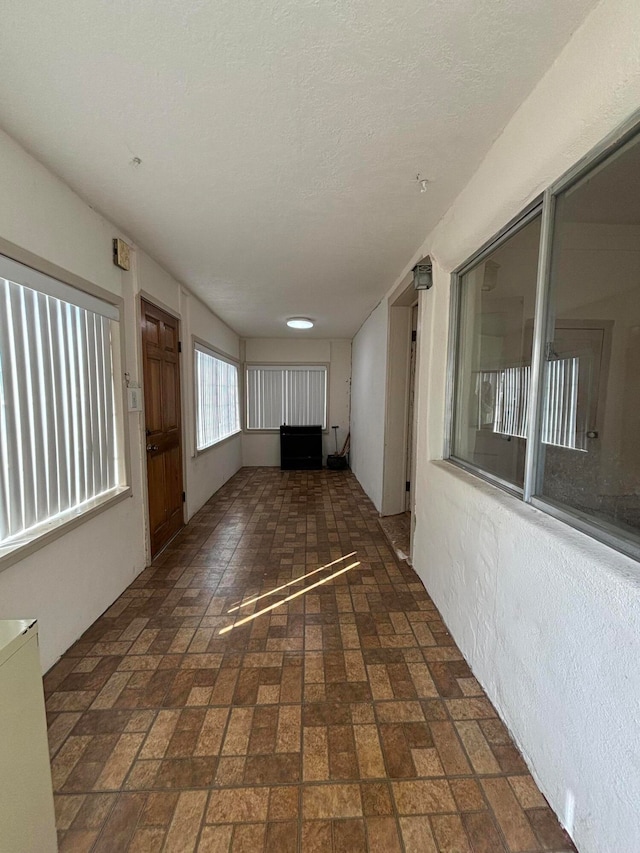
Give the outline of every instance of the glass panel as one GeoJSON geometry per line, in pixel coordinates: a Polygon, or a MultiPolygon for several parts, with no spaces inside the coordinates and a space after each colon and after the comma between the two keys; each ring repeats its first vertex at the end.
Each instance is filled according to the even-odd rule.
{"type": "Polygon", "coordinates": [[[213,356],[196,348],[196,450],[202,450],[239,431],[238,371],[236,366],[213,356]]]}
{"type": "Polygon", "coordinates": [[[0,467],[0,548],[17,541],[47,521],[69,515],[92,499],[105,495],[118,485],[117,456],[118,450],[112,351],[112,321],[105,316],[36,291],[11,280],[0,278],[0,467]]]}
{"type": "Polygon", "coordinates": [[[456,366],[452,455],[519,487],[523,486],[533,326],[541,217],[537,216],[462,277],[460,284],[460,304],[456,366]]]}
{"type": "Polygon", "coordinates": [[[552,332],[546,350],[546,397],[543,415],[543,438],[541,494],[557,503],[634,532],[640,527],[640,397],[637,392],[640,369],[640,145],[635,139],[557,199],[553,246],[551,290],[552,332]]]}

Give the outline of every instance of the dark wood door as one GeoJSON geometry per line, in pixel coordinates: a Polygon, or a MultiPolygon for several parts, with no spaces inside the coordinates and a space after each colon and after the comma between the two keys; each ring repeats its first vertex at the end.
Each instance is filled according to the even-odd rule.
{"type": "Polygon", "coordinates": [[[179,343],[179,320],[142,299],[142,335],[148,494],[151,555],[155,556],[173,537],[184,524],[183,509],[179,343]]]}

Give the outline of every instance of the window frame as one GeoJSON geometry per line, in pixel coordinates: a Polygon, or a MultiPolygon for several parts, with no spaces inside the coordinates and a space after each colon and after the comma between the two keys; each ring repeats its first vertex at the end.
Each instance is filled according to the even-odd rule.
{"type": "Polygon", "coordinates": [[[0,253],[13,261],[52,278],[81,292],[111,305],[117,310],[119,319],[113,322],[117,324],[117,340],[112,347],[114,386],[114,404],[117,435],[119,444],[119,474],[120,484],[112,494],[90,499],[78,507],[67,510],[62,519],[41,522],[32,533],[27,533],[12,546],[0,552],[0,572],[17,563],[120,502],[132,496],[131,477],[131,454],[129,433],[125,417],[127,411],[126,388],[123,378],[126,361],[124,302],[123,298],[0,237],[0,253]]]}
{"type": "Polygon", "coordinates": [[[218,447],[228,441],[241,434],[243,430],[243,417],[241,400],[243,395],[242,374],[240,361],[195,335],[192,335],[193,404],[193,454],[196,458],[208,452],[213,448],[218,447]],[[198,389],[196,355],[199,349],[212,357],[230,364],[236,368],[238,381],[238,429],[231,433],[202,448],[198,449],[197,445],[198,421],[198,389]]]}
{"type": "Polygon", "coordinates": [[[552,287],[551,272],[555,210],[558,197],[636,137],[640,145],[640,109],[610,133],[562,175],[496,234],[452,272],[450,294],[445,413],[445,426],[443,456],[444,460],[502,489],[518,499],[621,553],[640,561],[640,534],[627,533],[624,529],[580,510],[562,506],[539,493],[542,485],[541,440],[543,407],[544,349],[554,319],[551,310],[552,287]],[[461,277],[541,212],[542,217],[538,261],[532,347],[531,378],[524,478],[524,488],[520,488],[464,460],[457,459],[452,453],[453,443],[455,384],[462,286],[461,277]]]}
{"type": "Polygon", "coordinates": [[[243,371],[244,391],[243,395],[244,403],[243,412],[244,416],[243,431],[246,435],[265,434],[279,434],[279,427],[273,428],[248,428],[249,403],[248,392],[249,384],[247,380],[247,376],[249,368],[269,368],[294,369],[325,368],[325,398],[324,405],[326,425],[322,429],[322,435],[328,435],[330,427],[330,408],[329,404],[330,374],[330,364],[322,361],[284,363],[280,361],[275,362],[259,361],[244,362],[243,371]]]}

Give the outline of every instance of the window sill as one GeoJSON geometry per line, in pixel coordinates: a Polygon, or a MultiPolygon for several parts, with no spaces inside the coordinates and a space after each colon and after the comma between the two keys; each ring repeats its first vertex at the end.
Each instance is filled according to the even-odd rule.
{"type": "Polygon", "coordinates": [[[453,457],[434,462],[436,464],[465,472],[478,481],[483,482],[516,499],[520,507],[537,510],[605,546],[640,563],[640,543],[630,528],[628,533],[625,529],[606,522],[579,510],[562,505],[542,496],[534,496],[530,502],[524,501],[522,490],[453,457]]]}
{"type": "Polygon", "coordinates": [[[220,446],[241,435],[243,430],[239,429],[234,432],[226,436],[207,446],[200,449],[196,449],[194,456],[195,459],[205,454],[209,451],[220,446]]]}
{"type": "Polygon", "coordinates": [[[106,494],[87,502],[80,508],[69,511],[62,516],[51,521],[44,522],[25,533],[25,535],[5,545],[0,545],[0,572],[17,563],[96,516],[132,495],[130,486],[122,486],[115,489],[106,494]]]}
{"type": "MultiPolygon", "coordinates": [[[[246,428],[241,431],[246,435],[261,434],[271,434],[280,435],[280,428],[278,427],[276,428],[267,428],[263,429],[255,428],[246,428]]],[[[328,427],[324,427],[321,431],[321,435],[328,435],[330,431],[328,427]]]]}

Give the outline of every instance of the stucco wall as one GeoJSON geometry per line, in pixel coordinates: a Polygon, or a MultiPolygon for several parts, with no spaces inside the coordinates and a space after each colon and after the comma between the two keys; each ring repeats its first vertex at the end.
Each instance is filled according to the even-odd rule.
{"type": "MultiPolygon", "coordinates": [[[[193,333],[237,358],[240,339],[186,291],[169,274],[141,251],[134,252],[131,272],[125,274],[111,263],[111,237],[124,236],[7,136],[0,132],[0,237],[125,299],[122,323],[126,346],[124,369],[132,381],[142,381],[139,339],[138,291],[142,291],[181,317],[183,343],[188,344],[193,333]]],[[[146,565],[146,486],[144,421],[142,413],[125,413],[125,426],[130,440],[132,496],[80,525],[52,543],[0,573],[0,618],[37,618],[39,622],[40,656],[45,671],[115,599],[146,565]]],[[[183,346],[182,381],[186,444],[185,488],[190,515],[242,465],[240,436],[198,457],[192,457],[193,413],[193,378],[190,346],[183,346]]]]}
{"type": "Polygon", "coordinates": [[[433,290],[420,296],[422,337],[419,370],[416,525],[413,558],[416,568],[473,669],[511,729],[541,787],[583,853],[616,853],[640,850],[640,728],[637,723],[640,680],[640,568],[637,563],[444,462],[436,461],[442,457],[450,272],[554,180],[640,105],[640,10],[633,0],[606,0],[595,9],[506,128],[467,187],[418,252],[436,259],[433,290]]]}

